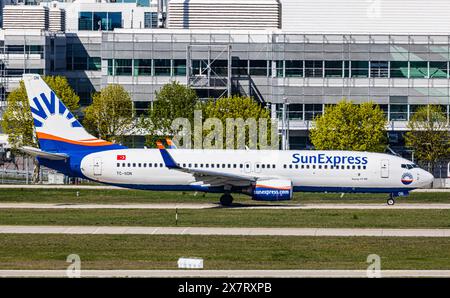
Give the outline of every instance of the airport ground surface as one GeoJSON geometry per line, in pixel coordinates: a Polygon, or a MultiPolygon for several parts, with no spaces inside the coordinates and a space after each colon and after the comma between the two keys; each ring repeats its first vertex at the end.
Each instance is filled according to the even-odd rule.
{"type": "MultiPolygon", "coordinates": [[[[92,187],[74,188],[48,188],[39,186],[35,188],[0,188],[0,270],[15,269],[40,269],[63,270],[67,267],[66,256],[75,253],[80,255],[83,269],[165,270],[176,269],[176,262],[179,257],[203,257],[206,270],[258,270],[289,269],[315,270],[332,269],[364,270],[368,267],[366,262],[368,254],[377,254],[381,256],[383,270],[450,270],[450,192],[415,192],[406,198],[400,198],[394,207],[386,206],[386,195],[345,194],[296,194],[293,202],[281,203],[261,203],[252,201],[244,196],[235,196],[235,205],[231,208],[222,208],[217,205],[218,195],[174,192],[151,192],[92,187]],[[172,229],[172,233],[147,233],[143,235],[115,233],[110,235],[98,233],[103,227],[125,231],[135,229],[172,229]],[[46,226],[50,229],[70,230],[69,226],[78,226],[87,231],[80,234],[34,234],[37,226],[46,226]],[[186,232],[205,229],[211,234],[214,229],[226,231],[231,229],[242,229],[244,235],[224,233],[218,235],[204,235],[186,232]],[[281,231],[269,236],[248,231],[267,231],[266,227],[281,231]],[[298,234],[286,233],[291,229],[305,232],[298,234]],[[14,226],[8,232],[4,226],[14,226]],[[372,234],[360,233],[371,229],[372,234]],[[25,228],[19,234],[15,229],[25,228]],[[182,232],[173,233],[175,227],[182,232]],[[178,221],[174,220],[177,208],[178,221]]],[[[47,231],[43,227],[39,233],[47,231]]]]}

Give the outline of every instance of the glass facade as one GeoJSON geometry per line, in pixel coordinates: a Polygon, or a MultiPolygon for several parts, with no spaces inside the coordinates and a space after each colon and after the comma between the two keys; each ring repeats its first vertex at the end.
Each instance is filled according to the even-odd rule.
{"type": "Polygon", "coordinates": [[[116,28],[122,28],[122,12],[99,12],[79,12],[78,26],[79,30],[84,30],[93,31],[97,30],[110,31],[114,30],[116,28]]]}
{"type": "Polygon", "coordinates": [[[157,12],[144,12],[144,28],[157,28],[158,26],[158,17],[157,12]]]}

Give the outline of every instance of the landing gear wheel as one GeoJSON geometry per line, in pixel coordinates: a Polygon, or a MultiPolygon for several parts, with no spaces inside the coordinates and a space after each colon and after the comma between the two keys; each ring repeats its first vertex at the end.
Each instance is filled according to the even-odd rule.
{"type": "Polygon", "coordinates": [[[220,198],[220,204],[223,206],[231,206],[233,201],[233,197],[229,194],[223,194],[220,198]]]}
{"type": "Polygon", "coordinates": [[[394,198],[390,198],[387,200],[387,204],[390,206],[393,206],[395,203],[395,199],[394,198]]]}

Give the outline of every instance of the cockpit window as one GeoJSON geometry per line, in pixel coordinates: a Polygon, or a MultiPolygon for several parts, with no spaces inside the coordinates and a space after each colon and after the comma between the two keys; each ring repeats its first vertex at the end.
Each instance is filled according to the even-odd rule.
{"type": "Polygon", "coordinates": [[[402,164],[401,167],[405,169],[411,169],[418,168],[419,166],[415,164],[402,164]]]}

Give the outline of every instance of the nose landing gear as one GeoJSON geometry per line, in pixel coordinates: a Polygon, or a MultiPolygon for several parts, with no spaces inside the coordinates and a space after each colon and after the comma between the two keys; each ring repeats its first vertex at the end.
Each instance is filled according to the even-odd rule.
{"type": "Polygon", "coordinates": [[[223,194],[220,198],[220,204],[223,206],[231,206],[233,201],[233,197],[228,193],[223,194]]]}

